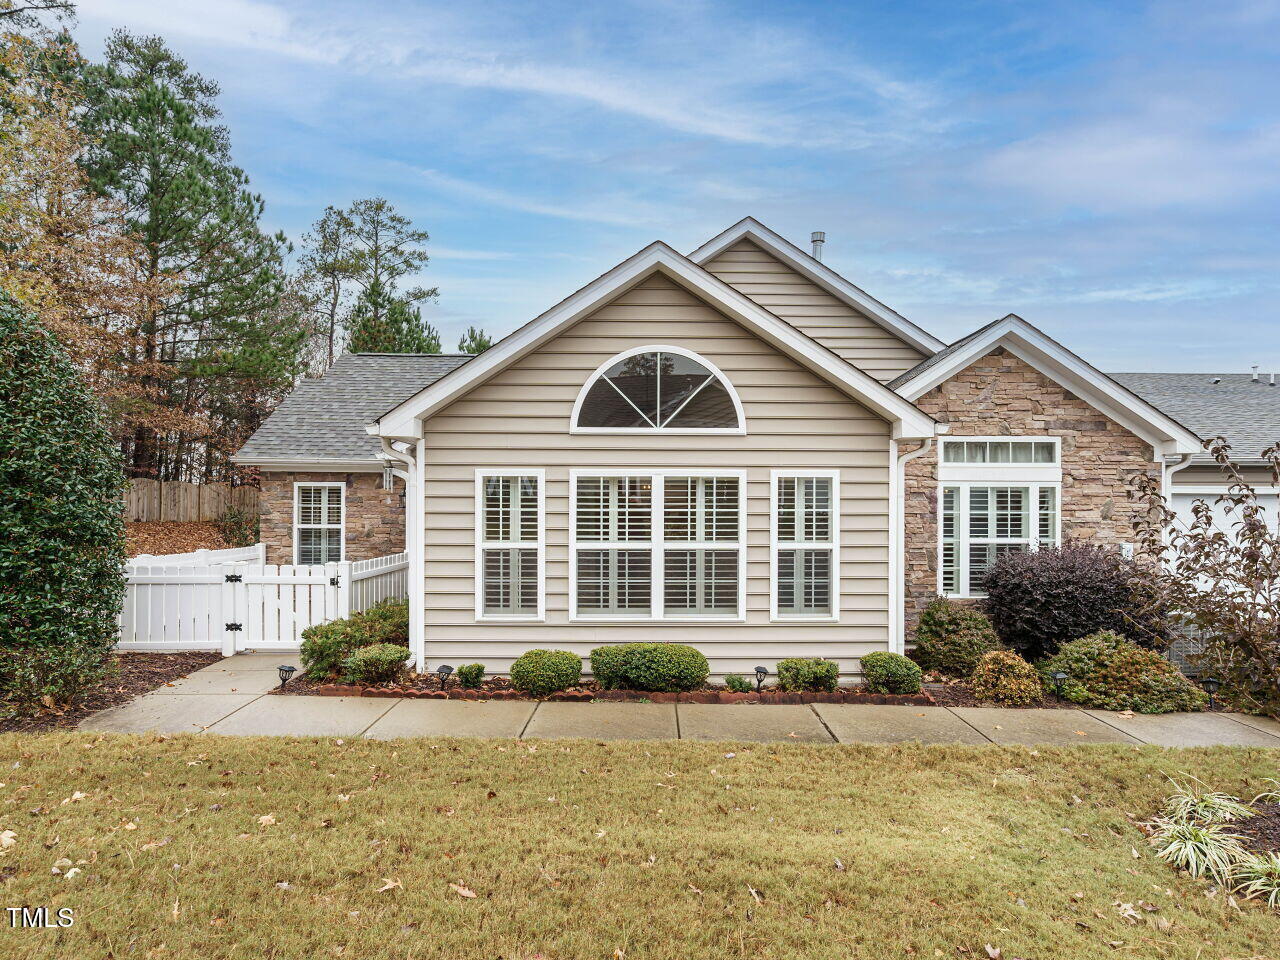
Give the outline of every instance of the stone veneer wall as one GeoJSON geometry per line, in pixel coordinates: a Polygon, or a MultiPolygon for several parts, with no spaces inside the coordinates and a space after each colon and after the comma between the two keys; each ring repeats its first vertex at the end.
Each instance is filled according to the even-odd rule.
{"type": "Polygon", "coordinates": [[[294,484],[298,482],[343,482],[346,486],[345,559],[361,560],[399,552],[405,549],[405,493],[403,481],[397,478],[391,491],[382,489],[382,473],[321,473],[271,472],[262,474],[260,499],[261,539],[266,545],[267,562],[273,564],[292,564],[294,560],[293,547],[293,508],[294,484]]]}
{"type": "MultiPolygon", "coordinates": [[[[1160,470],[1151,446],[1003,348],[998,348],[920,398],[916,405],[936,419],[951,425],[948,437],[1017,435],[1061,437],[1062,481],[1061,530],[1063,539],[1113,543],[1132,542],[1134,535],[1131,519],[1135,508],[1127,495],[1131,478],[1142,471],[1158,477],[1160,470]]],[[[904,514],[904,571],[908,641],[918,612],[938,593],[938,500],[937,445],[928,453],[906,464],[904,514]]]]}

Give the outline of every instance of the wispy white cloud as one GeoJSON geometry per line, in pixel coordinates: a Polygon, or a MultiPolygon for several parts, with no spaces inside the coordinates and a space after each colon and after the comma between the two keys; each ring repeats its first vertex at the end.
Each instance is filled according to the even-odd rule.
{"type": "Polygon", "coordinates": [[[669,218],[670,210],[618,192],[569,200],[539,200],[530,189],[518,193],[461,179],[439,171],[429,169],[420,171],[422,180],[453,198],[463,198],[484,204],[541,216],[624,226],[631,226],[660,223],[669,218]]]}

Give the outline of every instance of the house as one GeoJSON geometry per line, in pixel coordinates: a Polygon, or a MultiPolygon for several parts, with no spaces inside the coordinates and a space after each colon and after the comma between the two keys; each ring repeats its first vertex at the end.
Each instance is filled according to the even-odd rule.
{"type": "Polygon", "coordinates": [[[1170,496],[1222,483],[1203,453],[1202,439],[1224,432],[1251,458],[1280,433],[1280,405],[1264,381],[1195,374],[1105,374],[1024,320],[1010,314],[947,346],[756,220],[747,218],[685,256],[660,241],[640,250],[480,355],[344,355],[324,377],[302,383],[236,457],[262,471],[262,530],[270,562],[306,564],[408,551],[413,653],[420,669],[461,659],[503,672],[524,649],[552,645],[585,654],[600,643],[676,637],[704,650],[718,675],[788,656],[829,656],[851,675],[866,652],[904,649],[910,622],[931,596],[979,596],[983,574],[1001,553],[1074,538],[1115,545],[1134,540],[1129,484],[1135,473],[1157,476],[1170,496]]]}

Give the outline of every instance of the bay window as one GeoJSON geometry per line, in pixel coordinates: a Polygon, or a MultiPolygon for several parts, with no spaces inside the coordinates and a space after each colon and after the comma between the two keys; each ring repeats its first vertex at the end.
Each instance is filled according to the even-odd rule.
{"type": "Polygon", "coordinates": [[[671,470],[613,474],[574,474],[571,483],[571,584],[573,616],[581,618],[686,619],[712,618],[735,619],[742,617],[744,568],[743,511],[744,482],[740,472],[671,470]]]}
{"type": "Polygon", "coordinates": [[[476,617],[488,619],[541,619],[543,615],[544,492],[542,471],[517,471],[513,472],[478,472],[476,479],[477,526],[476,539],[476,617]]]}
{"type": "Polygon", "coordinates": [[[838,584],[839,478],[837,472],[816,472],[790,473],[774,472],[772,479],[772,614],[775,619],[833,619],[838,616],[838,584]]]}

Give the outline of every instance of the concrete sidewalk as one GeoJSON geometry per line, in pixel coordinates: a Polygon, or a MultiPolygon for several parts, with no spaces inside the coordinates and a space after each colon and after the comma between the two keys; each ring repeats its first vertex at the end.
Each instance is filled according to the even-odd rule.
{"type": "Polygon", "coordinates": [[[382,739],[424,736],[623,739],[632,740],[669,739],[830,743],[927,743],[1065,745],[1088,743],[1151,744],[1174,747],[1224,745],[1280,748],[1280,722],[1224,712],[1126,716],[1106,711],[846,705],[729,705],[421,700],[266,695],[279,682],[275,668],[281,656],[256,654],[232,657],[121,706],[92,715],[79,728],[108,732],[204,732],[231,735],[358,736],[382,739]]]}

